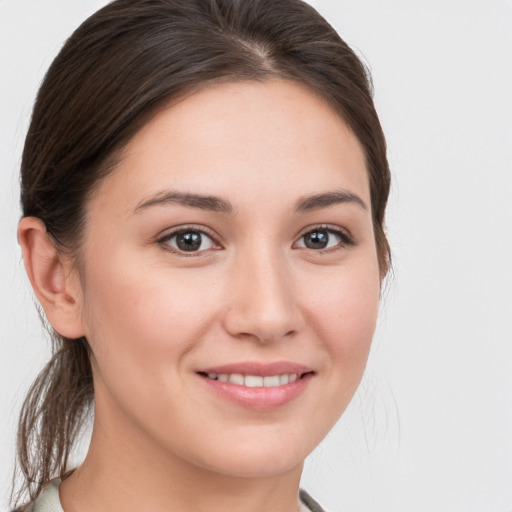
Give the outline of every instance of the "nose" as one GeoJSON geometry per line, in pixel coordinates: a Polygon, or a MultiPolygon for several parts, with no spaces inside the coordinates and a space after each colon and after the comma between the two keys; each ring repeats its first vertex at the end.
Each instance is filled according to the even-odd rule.
{"type": "Polygon", "coordinates": [[[239,338],[254,339],[261,343],[272,343],[287,338],[293,337],[301,328],[303,322],[296,291],[296,285],[290,266],[286,264],[285,258],[269,251],[264,254],[260,251],[258,255],[254,253],[250,256],[240,257],[231,269],[227,290],[228,302],[224,318],[224,326],[227,332],[233,336],[239,338]]]}

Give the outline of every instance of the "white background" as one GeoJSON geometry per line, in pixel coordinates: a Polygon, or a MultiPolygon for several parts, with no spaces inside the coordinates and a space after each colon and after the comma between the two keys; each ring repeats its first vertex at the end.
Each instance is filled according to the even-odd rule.
{"type": "MultiPolygon", "coordinates": [[[[388,285],[366,379],[338,426],[307,463],[302,485],[333,512],[459,512],[512,512],[512,263],[512,1],[506,0],[319,0],[312,2],[369,64],[374,77],[377,106],[387,137],[394,181],[388,216],[389,235],[394,255],[395,276],[388,285]]],[[[0,0],[0,487],[0,510],[5,508],[13,460],[16,417],[21,399],[48,355],[15,238],[15,228],[19,217],[17,176],[23,140],[36,90],[48,65],[67,36],[88,15],[106,2],[97,0],[0,0]]]]}

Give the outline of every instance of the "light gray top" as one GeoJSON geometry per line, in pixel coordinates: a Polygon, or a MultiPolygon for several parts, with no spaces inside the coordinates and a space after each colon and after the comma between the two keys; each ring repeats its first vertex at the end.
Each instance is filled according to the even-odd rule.
{"type": "Polygon", "coordinates": [[[60,503],[59,490],[61,479],[53,479],[50,483],[36,500],[30,504],[25,508],[17,509],[24,512],[64,512],[60,503]]]}
{"type": "MultiPolygon", "coordinates": [[[[60,502],[59,491],[61,479],[53,479],[50,483],[36,500],[24,508],[18,509],[12,512],[64,512],[60,502]]],[[[299,494],[300,500],[301,512],[327,512],[307,494],[307,492],[301,489],[299,494]]]]}

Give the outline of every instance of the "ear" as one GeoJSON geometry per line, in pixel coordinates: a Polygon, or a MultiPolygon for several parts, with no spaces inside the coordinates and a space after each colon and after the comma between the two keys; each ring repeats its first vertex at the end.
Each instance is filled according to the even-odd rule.
{"type": "Polygon", "coordinates": [[[61,335],[68,338],[78,338],[84,336],[84,331],[81,316],[81,310],[78,299],[81,295],[79,280],[72,268],[71,260],[62,255],[48,234],[45,225],[40,219],[33,217],[23,217],[20,222],[18,228],[18,240],[22,249],[25,268],[34,291],[46,314],[48,320],[54,329],[61,335]]]}

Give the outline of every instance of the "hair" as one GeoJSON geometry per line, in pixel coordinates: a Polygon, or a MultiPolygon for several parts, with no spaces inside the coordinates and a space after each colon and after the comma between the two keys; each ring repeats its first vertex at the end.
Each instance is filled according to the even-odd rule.
{"type": "MultiPolygon", "coordinates": [[[[23,216],[33,216],[43,220],[49,236],[59,249],[79,259],[87,200],[104,176],[111,172],[124,146],[158,109],[171,100],[217,82],[283,79],[298,82],[329,103],[354,132],[364,149],[370,188],[372,218],[380,265],[384,274],[389,264],[389,248],[384,229],[384,215],[390,187],[390,177],[384,137],[372,98],[372,85],[368,71],[356,55],[329,24],[310,5],[298,0],[116,0],[92,15],[69,38],[47,72],[36,99],[23,153],[21,167],[21,199],[23,216]]],[[[88,342],[85,338],[68,339],[53,331],[53,356],[32,385],[21,411],[18,435],[18,469],[24,477],[16,495],[18,501],[27,494],[33,500],[50,479],[65,474],[71,449],[93,402],[93,384],[88,342]]]]}

